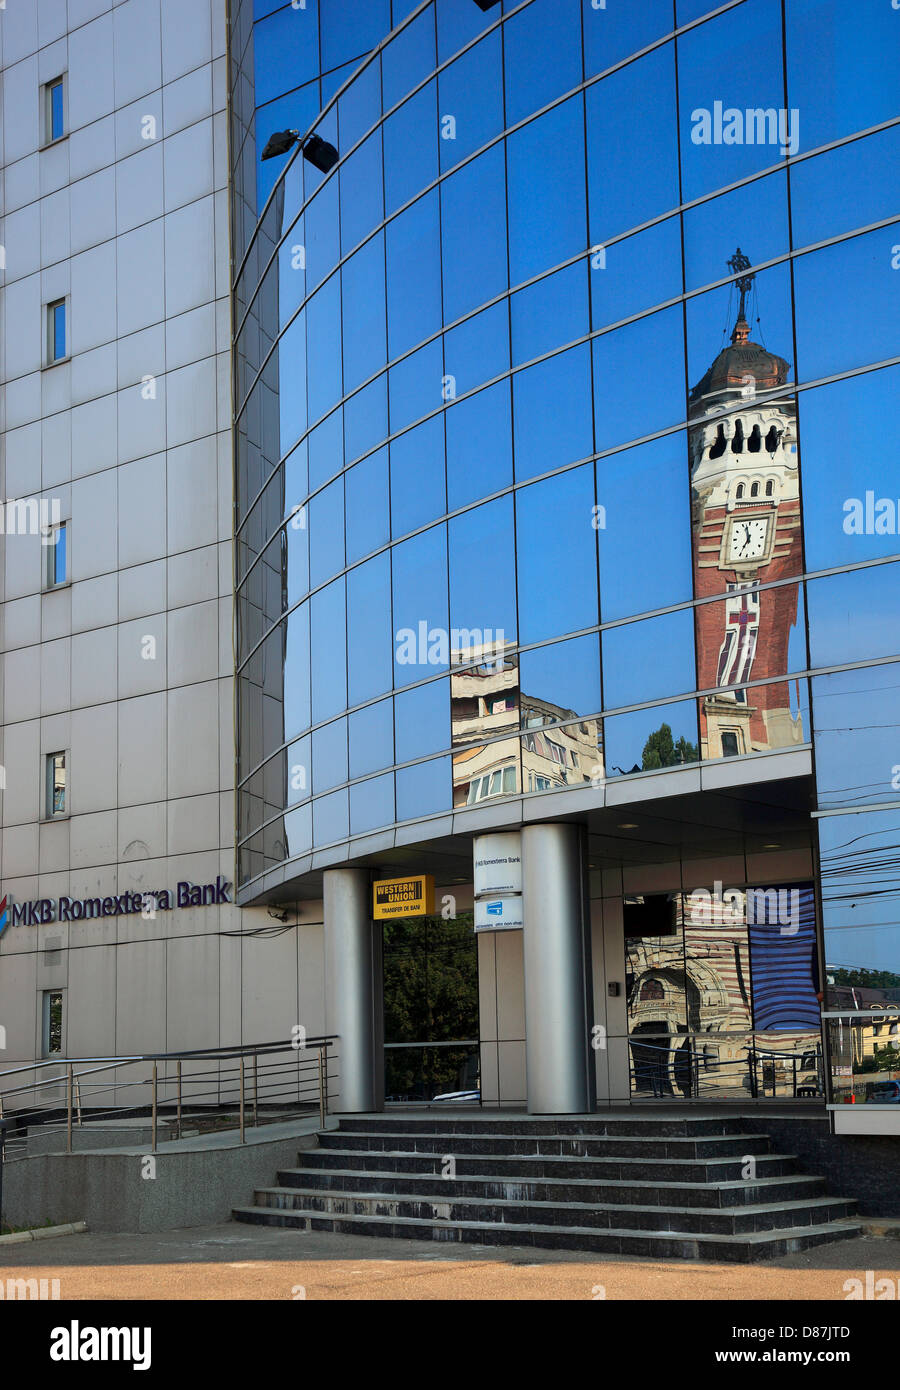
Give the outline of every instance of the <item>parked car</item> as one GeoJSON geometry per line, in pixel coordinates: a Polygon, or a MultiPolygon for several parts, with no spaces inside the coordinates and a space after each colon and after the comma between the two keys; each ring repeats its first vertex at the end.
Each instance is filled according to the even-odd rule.
{"type": "Polygon", "coordinates": [[[892,1080],[873,1084],[866,1098],[866,1103],[887,1104],[900,1104],[900,1080],[892,1080]]]}

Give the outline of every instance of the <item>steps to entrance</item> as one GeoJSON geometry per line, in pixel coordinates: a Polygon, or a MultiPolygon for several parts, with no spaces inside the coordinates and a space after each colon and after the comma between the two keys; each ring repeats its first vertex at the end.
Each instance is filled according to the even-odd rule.
{"type": "Polygon", "coordinates": [[[233,1209],[238,1221],[303,1229],[495,1245],[534,1246],[642,1256],[745,1262],[762,1260],[862,1233],[862,1224],[854,1218],[855,1202],[829,1195],[821,1178],[797,1173],[793,1156],[771,1153],[768,1137],[741,1131],[739,1118],[684,1115],[679,1117],[613,1115],[566,1119],[429,1117],[347,1117],[333,1130],[318,1134],[319,1148],[303,1152],[300,1167],[279,1171],[276,1185],[256,1191],[253,1205],[233,1209]]]}

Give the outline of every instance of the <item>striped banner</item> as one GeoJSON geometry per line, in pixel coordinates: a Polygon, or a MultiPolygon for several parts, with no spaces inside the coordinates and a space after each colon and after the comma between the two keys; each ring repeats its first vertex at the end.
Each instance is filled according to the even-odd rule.
{"type": "Polygon", "coordinates": [[[817,1030],[820,1026],[820,1006],[816,996],[815,971],[815,904],[812,884],[794,884],[766,890],[756,898],[756,921],[748,921],[750,949],[754,1028],[758,1031],[790,1031],[817,1030]]]}

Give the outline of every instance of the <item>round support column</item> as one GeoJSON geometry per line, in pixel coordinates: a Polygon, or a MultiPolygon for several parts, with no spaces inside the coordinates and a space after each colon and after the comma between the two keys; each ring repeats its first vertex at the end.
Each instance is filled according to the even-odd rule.
{"type": "Polygon", "coordinates": [[[522,830],[527,1097],[529,1113],[576,1114],[593,1110],[595,1102],[590,1044],[591,991],[590,940],[586,923],[586,899],[581,827],[564,822],[526,826],[522,830]]]}
{"type": "Polygon", "coordinates": [[[380,1021],[381,981],[381,952],[376,947],[374,924],[371,917],[369,875],[365,869],[327,869],[323,875],[325,942],[326,1033],[337,1034],[336,1059],[338,1077],[337,1094],[331,1108],[343,1112],[369,1112],[382,1108],[383,1080],[383,1052],[380,1021]]]}

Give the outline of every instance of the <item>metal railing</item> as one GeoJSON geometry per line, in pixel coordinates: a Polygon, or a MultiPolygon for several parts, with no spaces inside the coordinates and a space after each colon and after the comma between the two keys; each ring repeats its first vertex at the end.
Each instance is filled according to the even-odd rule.
{"type": "Polygon", "coordinates": [[[7,1162],[27,1156],[20,1136],[24,1129],[44,1137],[65,1134],[65,1152],[72,1153],[75,1131],[93,1134],[103,1148],[103,1127],[114,1129],[116,1119],[125,1127],[143,1119],[149,1122],[151,1148],[155,1151],[161,1141],[182,1139],[190,1126],[192,1134],[236,1128],[241,1143],[246,1142],[246,1129],[318,1110],[320,1124],[324,1127],[329,1107],[329,1086],[336,1078],[335,1036],[303,1039],[302,1045],[284,1041],[111,1057],[49,1058],[0,1071],[0,1119],[6,1119],[7,1162]],[[62,1084],[65,1088],[64,1105],[56,1104],[62,1084]]]}
{"type": "Polygon", "coordinates": [[[728,1100],[733,1099],[825,1099],[824,1067],[820,1043],[797,1051],[770,1049],[749,1045],[742,1047],[742,1056],[724,1060],[705,1054],[701,1048],[682,1049],[631,1036],[630,1089],[634,1097],[650,1091],[655,1099],[680,1095],[686,1099],[728,1100]]]}

